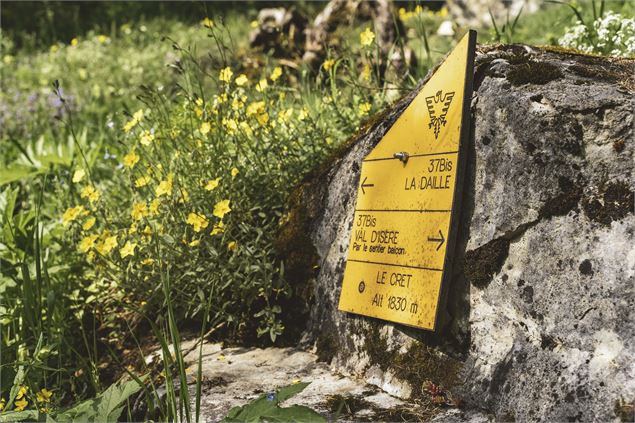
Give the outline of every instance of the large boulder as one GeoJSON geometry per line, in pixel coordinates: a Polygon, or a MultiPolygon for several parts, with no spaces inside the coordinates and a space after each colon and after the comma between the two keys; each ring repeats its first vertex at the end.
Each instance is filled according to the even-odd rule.
{"type": "Polygon", "coordinates": [[[454,269],[442,328],[433,333],[338,311],[337,307],[351,231],[361,162],[417,93],[417,89],[368,124],[334,156],[308,176],[291,197],[287,222],[281,229],[279,247],[286,260],[290,278],[307,302],[305,344],[315,346],[318,355],[341,372],[356,375],[398,397],[447,404],[446,418],[459,419],[479,410],[498,420],[548,420],[555,421],[632,419],[635,388],[635,217],[633,210],[633,132],[634,88],[632,60],[602,58],[521,46],[498,46],[477,51],[468,160],[454,269]]]}

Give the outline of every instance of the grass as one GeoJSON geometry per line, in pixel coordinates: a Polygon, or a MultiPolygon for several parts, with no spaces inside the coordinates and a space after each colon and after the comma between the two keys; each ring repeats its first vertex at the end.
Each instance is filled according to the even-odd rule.
{"type": "MultiPolygon", "coordinates": [[[[206,339],[266,345],[287,341],[282,316],[293,292],[273,246],[276,231],[285,217],[285,202],[292,187],[374,113],[387,106],[395,95],[411,88],[461,37],[461,30],[453,37],[436,36],[436,29],[446,17],[445,12],[411,8],[400,12],[408,30],[407,42],[421,60],[401,81],[379,80],[376,44],[362,45],[359,38],[369,23],[358,22],[335,33],[338,41],[319,71],[288,66],[269,55],[247,48],[248,32],[256,11],[229,12],[201,24],[158,17],[121,24],[105,22],[68,40],[45,43],[27,34],[13,37],[3,34],[0,73],[0,329],[0,407],[15,413],[7,419],[63,418],[98,407],[107,395],[118,407],[101,409],[103,419],[199,420],[201,385],[188,392],[188,376],[201,380],[201,358],[194,369],[187,369],[179,343],[186,334],[206,339]],[[149,345],[160,345],[159,362],[145,363],[149,345]],[[133,408],[133,395],[142,395],[143,408],[133,408]],[[158,394],[164,384],[165,398],[158,394]]],[[[554,5],[533,16],[520,16],[511,36],[514,42],[551,43],[563,34],[547,34],[572,19],[568,9],[554,5]]],[[[502,36],[484,31],[481,41],[502,36]]]]}

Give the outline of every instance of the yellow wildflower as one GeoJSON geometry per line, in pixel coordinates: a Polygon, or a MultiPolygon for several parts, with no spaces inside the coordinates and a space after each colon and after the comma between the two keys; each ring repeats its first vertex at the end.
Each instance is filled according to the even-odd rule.
{"type": "Polygon", "coordinates": [[[16,395],[16,399],[20,399],[24,397],[26,394],[28,390],[27,386],[21,385],[16,395]]]}
{"type": "Polygon", "coordinates": [[[142,176],[144,177],[140,177],[135,180],[135,187],[140,188],[145,186],[149,183],[151,179],[150,176],[142,176]]]}
{"type": "Polygon", "coordinates": [[[222,220],[215,224],[211,233],[211,235],[215,235],[221,233],[223,233],[225,228],[224,222],[222,220]]]}
{"type": "Polygon", "coordinates": [[[248,79],[246,75],[244,74],[240,74],[235,80],[235,82],[237,86],[241,86],[245,85],[248,81],[248,79]]]}
{"type": "Polygon", "coordinates": [[[128,234],[132,235],[133,234],[137,232],[137,224],[136,222],[132,222],[128,230],[128,234]]]}
{"type": "Polygon", "coordinates": [[[201,21],[201,25],[205,27],[210,29],[213,28],[214,24],[214,21],[207,17],[201,21]]]}
{"type": "Polygon", "coordinates": [[[187,223],[193,226],[193,230],[198,233],[203,229],[207,227],[209,223],[207,219],[204,215],[196,213],[191,212],[188,216],[186,223],[187,223]]]}
{"type": "Polygon", "coordinates": [[[256,86],[256,90],[259,92],[261,92],[265,90],[268,86],[268,83],[266,79],[261,79],[256,86]]]}
{"type": "Polygon", "coordinates": [[[132,256],[134,255],[134,251],[137,246],[137,243],[133,243],[129,241],[127,241],[125,245],[119,250],[121,258],[123,259],[128,256],[132,256]]]}
{"type": "Polygon", "coordinates": [[[1,413],[4,409],[6,404],[6,402],[4,398],[0,398],[0,411],[1,413]]]}
{"type": "Polygon", "coordinates": [[[437,13],[438,16],[442,18],[447,17],[448,13],[448,9],[444,6],[437,13]]]}
{"type": "Polygon", "coordinates": [[[151,258],[147,258],[141,261],[142,266],[143,265],[152,265],[155,261],[155,260],[151,258]]]}
{"type": "Polygon", "coordinates": [[[327,59],[329,60],[324,61],[322,67],[323,65],[323,69],[328,72],[332,69],[335,63],[335,60],[331,59],[327,59]]]}
{"type": "Polygon", "coordinates": [[[220,71],[219,76],[219,80],[223,82],[229,83],[233,74],[232,70],[228,67],[226,67],[220,71]]]}
{"type": "Polygon", "coordinates": [[[117,245],[117,235],[110,236],[106,236],[102,235],[102,239],[95,247],[98,253],[102,255],[106,255],[110,253],[117,245]]]}
{"type": "Polygon", "coordinates": [[[94,188],[95,187],[89,185],[83,188],[80,194],[81,199],[82,198],[86,198],[92,203],[93,203],[99,200],[100,196],[100,192],[94,188]]]}
{"type": "Polygon", "coordinates": [[[252,116],[263,113],[265,112],[265,108],[266,106],[264,101],[260,101],[256,102],[253,102],[247,107],[246,111],[246,115],[248,116],[252,116]]]}
{"type": "Polygon", "coordinates": [[[56,45],[51,45],[50,50],[51,53],[54,53],[58,51],[59,49],[60,48],[56,45]]]}
{"type": "Polygon", "coordinates": [[[232,134],[233,133],[238,129],[238,125],[234,119],[229,119],[223,118],[223,124],[228,132],[228,133],[232,134]]]}
{"type": "Polygon", "coordinates": [[[263,126],[266,125],[269,120],[269,116],[267,112],[259,114],[256,117],[257,121],[263,126]]]}
{"type": "Polygon", "coordinates": [[[153,232],[152,233],[152,228],[148,225],[147,224],[142,232],[143,235],[147,237],[151,236],[153,232]]]}
{"type": "Polygon", "coordinates": [[[124,132],[128,132],[138,124],[143,119],[144,115],[143,109],[138,109],[133,115],[132,119],[125,124],[123,130],[124,128],[124,132]]]}
{"type": "Polygon", "coordinates": [[[71,222],[75,220],[79,215],[84,213],[85,211],[84,207],[81,205],[77,205],[79,206],[72,207],[67,209],[64,213],[62,217],[63,225],[66,226],[71,222]]]}
{"type": "Polygon", "coordinates": [[[139,162],[140,158],[135,152],[134,150],[124,156],[123,161],[124,166],[131,169],[132,168],[139,162]]]}
{"type": "Polygon", "coordinates": [[[132,219],[136,221],[141,220],[141,219],[149,214],[146,203],[144,202],[140,202],[138,203],[134,203],[131,211],[131,215],[132,219]]]}
{"type": "Polygon", "coordinates": [[[277,119],[280,124],[288,122],[291,117],[293,114],[293,110],[292,108],[288,108],[287,110],[282,111],[278,113],[278,117],[277,119]]]}
{"type": "Polygon", "coordinates": [[[166,179],[161,181],[157,187],[155,191],[156,196],[159,197],[163,195],[168,195],[168,196],[172,194],[173,182],[173,175],[169,174],[166,179]]]}
{"type": "Polygon", "coordinates": [[[368,113],[371,109],[371,104],[367,102],[366,102],[359,105],[359,111],[360,115],[364,115],[368,113]]]}
{"type": "Polygon", "coordinates": [[[94,217],[89,217],[84,223],[82,227],[83,230],[86,231],[90,230],[95,224],[96,222],[96,218],[94,217]]]}
{"type": "Polygon", "coordinates": [[[96,241],[98,237],[98,235],[94,234],[96,235],[90,235],[85,237],[81,240],[79,244],[78,249],[80,252],[85,253],[87,252],[94,247],[96,241]]]}
{"type": "Polygon", "coordinates": [[[155,137],[149,130],[144,130],[140,138],[140,143],[145,146],[148,146],[154,141],[155,137]]]}
{"type": "Polygon", "coordinates": [[[109,41],[109,37],[108,37],[105,35],[99,35],[97,38],[99,43],[102,44],[104,44],[109,41]]]}
{"type": "Polygon", "coordinates": [[[155,216],[158,215],[159,208],[160,204],[160,200],[158,199],[154,199],[150,204],[149,208],[149,212],[151,216],[155,216]]]}
{"type": "Polygon", "coordinates": [[[77,46],[78,44],[78,40],[77,38],[73,38],[70,43],[71,46],[77,46]]]}
{"type": "Polygon", "coordinates": [[[86,173],[84,169],[77,169],[74,173],[72,178],[72,182],[75,183],[77,183],[81,181],[84,177],[86,173]]]}
{"type": "Polygon", "coordinates": [[[257,20],[254,20],[250,22],[250,27],[252,28],[256,28],[258,27],[258,23],[257,20]]]}
{"type": "Polygon", "coordinates": [[[239,98],[239,97],[234,98],[232,102],[232,110],[237,111],[241,110],[243,109],[245,104],[244,101],[246,98],[246,96],[242,96],[242,97],[239,98]]]}
{"type": "Polygon", "coordinates": [[[229,251],[236,251],[238,247],[238,245],[236,241],[232,241],[228,243],[227,247],[229,251]]]}
{"type": "Polygon", "coordinates": [[[366,30],[361,33],[360,34],[360,41],[361,45],[365,47],[369,46],[373,43],[375,36],[375,34],[369,29],[371,28],[367,28],[366,30]]]}
{"type": "Polygon", "coordinates": [[[279,67],[275,67],[270,76],[270,79],[274,82],[282,76],[282,69],[279,67]]]}
{"type": "Polygon", "coordinates": [[[49,402],[51,397],[53,393],[45,388],[42,388],[36,395],[38,403],[39,402],[49,402]]]}
{"type": "Polygon", "coordinates": [[[191,247],[195,247],[199,245],[200,244],[200,240],[195,240],[191,241],[188,245],[191,247]]]}
{"type": "Polygon", "coordinates": [[[308,115],[308,110],[305,106],[298,114],[298,120],[301,121],[305,120],[308,115]]]}
{"type": "Polygon", "coordinates": [[[229,208],[230,200],[224,200],[217,202],[214,207],[213,214],[213,215],[221,219],[223,219],[224,216],[231,211],[231,210],[230,206],[229,208]]]}
{"type": "Polygon", "coordinates": [[[210,191],[211,191],[218,187],[221,177],[218,177],[218,178],[211,180],[208,181],[204,188],[205,190],[210,191]]]}
{"type": "Polygon", "coordinates": [[[251,127],[247,122],[243,121],[239,123],[239,125],[244,134],[249,137],[253,136],[253,131],[251,127]]]}
{"type": "Polygon", "coordinates": [[[231,173],[232,179],[236,177],[239,173],[239,170],[235,167],[231,169],[231,173]]]}
{"type": "Polygon", "coordinates": [[[369,64],[365,64],[364,66],[361,74],[362,80],[367,81],[369,81],[371,76],[371,69],[369,64]]]}
{"type": "Polygon", "coordinates": [[[179,199],[179,203],[182,204],[189,201],[190,197],[189,192],[184,188],[182,188],[181,191],[181,196],[179,199]]]}
{"type": "Polygon", "coordinates": [[[200,127],[199,131],[200,131],[202,135],[205,135],[209,133],[211,129],[211,124],[208,122],[203,122],[200,127]]]}
{"type": "Polygon", "coordinates": [[[28,403],[28,401],[24,398],[22,398],[14,402],[14,410],[17,411],[22,411],[27,407],[28,403]]]}

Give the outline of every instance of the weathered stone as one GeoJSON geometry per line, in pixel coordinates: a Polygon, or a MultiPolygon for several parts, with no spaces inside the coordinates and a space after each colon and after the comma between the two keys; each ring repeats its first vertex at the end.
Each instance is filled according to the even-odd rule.
{"type": "Polygon", "coordinates": [[[512,23],[518,15],[524,15],[536,12],[539,8],[541,3],[537,0],[453,0],[447,0],[446,4],[453,19],[457,23],[462,26],[475,27],[485,27],[492,26],[492,17],[498,28],[508,23],[512,23]]]}
{"type": "Polygon", "coordinates": [[[341,372],[360,376],[395,396],[434,402],[425,386],[438,385],[447,404],[462,407],[441,415],[453,420],[485,418],[479,409],[497,420],[618,420],[630,412],[635,394],[635,217],[633,209],[633,61],[593,57],[521,46],[481,49],[477,54],[467,172],[456,251],[444,325],[436,334],[337,311],[337,307],[350,235],[361,162],[412,99],[417,90],[403,98],[381,117],[377,117],[331,159],[311,174],[297,190],[289,206],[290,219],[300,223],[292,230],[306,242],[319,267],[316,277],[292,280],[294,284],[313,286],[310,320],[303,342],[317,347],[317,354],[341,372]]]}

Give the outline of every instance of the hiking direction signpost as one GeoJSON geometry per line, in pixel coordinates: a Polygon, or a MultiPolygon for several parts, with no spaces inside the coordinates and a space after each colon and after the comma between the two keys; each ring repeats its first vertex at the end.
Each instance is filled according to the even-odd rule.
{"type": "Polygon", "coordinates": [[[476,32],[469,31],[450,54],[372,151],[363,160],[352,231],[339,305],[340,310],[369,316],[430,330],[437,328],[440,306],[444,303],[450,271],[462,189],[462,177],[469,132],[469,111],[471,98],[476,32]]]}

